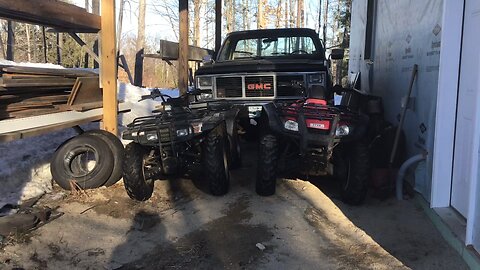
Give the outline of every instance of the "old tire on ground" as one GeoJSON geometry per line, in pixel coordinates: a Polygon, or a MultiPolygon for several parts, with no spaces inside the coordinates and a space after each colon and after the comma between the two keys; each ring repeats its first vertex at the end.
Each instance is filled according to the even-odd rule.
{"type": "Polygon", "coordinates": [[[233,132],[229,137],[230,150],[229,153],[229,169],[236,169],[241,167],[242,165],[241,152],[240,143],[240,139],[238,133],[239,126],[237,122],[234,120],[235,121],[233,125],[233,132]]]}
{"type": "Polygon", "coordinates": [[[221,124],[208,133],[202,145],[202,158],[201,158],[204,175],[208,182],[209,189],[212,195],[217,196],[225,195],[229,189],[229,182],[230,178],[227,152],[228,142],[225,124],[221,124]]]}
{"type": "Polygon", "coordinates": [[[137,143],[131,142],[126,146],[125,151],[125,155],[123,161],[123,178],[124,186],[129,197],[135,200],[141,201],[145,201],[149,199],[152,195],[154,186],[154,179],[150,178],[146,172],[146,168],[145,161],[149,154],[148,149],[137,143]]]}
{"type": "Polygon", "coordinates": [[[120,139],[113,134],[109,132],[102,130],[90,130],[83,133],[96,136],[103,140],[109,147],[112,152],[114,159],[113,165],[113,169],[112,173],[104,185],[108,187],[114,184],[119,181],[122,177],[123,169],[122,171],[122,166],[124,155],[124,147],[120,139]]]}
{"type": "Polygon", "coordinates": [[[362,204],[366,197],[367,193],[367,186],[370,170],[369,153],[368,146],[360,141],[351,145],[347,149],[347,151],[344,156],[345,174],[341,182],[342,200],[346,203],[352,205],[358,205],[362,204]]]}
{"type": "Polygon", "coordinates": [[[261,137],[259,143],[259,148],[257,168],[256,189],[257,194],[261,196],[270,196],[274,194],[276,189],[277,168],[278,156],[278,143],[277,139],[274,135],[270,134],[266,134],[261,137]]]}
{"type": "Polygon", "coordinates": [[[53,178],[58,185],[67,190],[71,190],[73,182],[83,189],[96,188],[102,186],[111,175],[113,168],[113,155],[108,146],[102,139],[91,135],[79,135],[69,140],[65,143],[55,152],[51,162],[50,168],[53,178]]]}

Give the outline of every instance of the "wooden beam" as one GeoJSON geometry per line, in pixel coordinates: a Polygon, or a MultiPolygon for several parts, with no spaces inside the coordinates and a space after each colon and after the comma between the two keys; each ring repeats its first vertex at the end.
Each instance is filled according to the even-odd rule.
{"type": "Polygon", "coordinates": [[[222,22],[222,0],[215,0],[215,51],[217,54],[219,50],[221,45],[222,40],[221,36],[222,22]]]}
{"type": "Polygon", "coordinates": [[[101,40],[100,44],[101,54],[101,86],[103,89],[103,120],[104,124],[103,127],[105,130],[117,135],[117,117],[118,113],[117,102],[117,52],[116,47],[115,4],[115,0],[101,0],[101,30],[100,34],[101,40]]]}
{"type": "Polygon", "coordinates": [[[94,61],[100,62],[100,60],[97,54],[91,49],[88,46],[76,33],[70,32],[69,33],[69,34],[84,50],[96,60],[94,61]]]}
{"type": "Polygon", "coordinates": [[[189,53],[188,38],[189,23],[188,14],[188,0],[180,0],[179,3],[179,39],[178,76],[178,86],[180,95],[185,94],[188,88],[188,51],[189,53]]]}
{"type": "Polygon", "coordinates": [[[100,30],[100,16],[89,13],[84,9],[71,4],[55,0],[14,0],[0,0],[0,18],[10,19],[29,23],[63,29],[75,32],[95,33],[100,30]]]}
{"type": "MultiPolygon", "coordinates": [[[[178,60],[179,56],[179,43],[169,41],[165,40],[160,40],[160,48],[157,54],[147,54],[143,55],[144,57],[155,58],[159,58],[165,60],[178,60]]],[[[189,49],[188,54],[188,61],[202,61],[204,56],[211,55],[215,52],[214,51],[194,46],[188,46],[189,49]]]]}
{"type": "Polygon", "coordinates": [[[13,22],[9,20],[7,23],[7,42],[6,59],[12,61],[14,61],[14,53],[15,37],[14,24],[13,22]]]}

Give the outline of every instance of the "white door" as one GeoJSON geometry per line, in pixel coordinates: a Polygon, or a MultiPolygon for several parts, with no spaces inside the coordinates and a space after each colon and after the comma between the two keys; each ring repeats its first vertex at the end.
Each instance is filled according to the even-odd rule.
{"type": "Polygon", "coordinates": [[[476,134],[478,127],[480,121],[477,108],[480,105],[478,101],[479,94],[478,83],[478,78],[480,75],[480,64],[479,60],[480,50],[480,37],[479,33],[480,21],[480,0],[466,0],[465,5],[465,12],[463,38],[461,61],[456,127],[453,175],[452,184],[451,205],[461,214],[467,218],[471,181],[476,180],[477,172],[478,143],[479,139],[476,134]]]}

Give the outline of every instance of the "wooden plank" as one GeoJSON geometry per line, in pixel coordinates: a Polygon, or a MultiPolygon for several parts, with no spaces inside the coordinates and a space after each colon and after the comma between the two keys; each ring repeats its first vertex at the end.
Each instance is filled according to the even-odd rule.
{"type": "Polygon", "coordinates": [[[180,95],[186,94],[188,87],[188,64],[189,48],[188,44],[189,40],[188,38],[189,32],[188,4],[188,0],[179,0],[179,45],[177,46],[178,50],[178,86],[180,95]]]}
{"type": "Polygon", "coordinates": [[[28,23],[52,27],[80,33],[95,33],[100,31],[101,21],[99,16],[89,13],[84,9],[71,4],[55,0],[14,0],[0,0],[0,17],[2,18],[15,20],[28,23]]]}
{"type": "Polygon", "coordinates": [[[98,77],[80,77],[76,79],[79,84],[80,85],[74,96],[70,99],[68,104],[71,105],[81,104],[86,103],[102,101],[102,92],[99,86],[99,81],[98,77]]]}
{"type": "MultiPolygon", "coordinates": [[[[40,135],[49,132],[57,131],[75,126],[84,124],[102,119],[103,109],[99,108],[83,112],[69,111],[25,118],[4,120],[0,121],[0,143],[40,135]]],[[[122,112],[130,111],[129,104],[125,103],[118,104],[118,110],[122,112]]]]}
{"type": "Polygon", "coordinates": [[[60,76],[67,77],[86,77],[98,75],[98,74],[92,71],[75,69],[49,68],[30,67],[24,66],[16,66],[0,65],[0,69],[5,73],[25,74],[40,75],[60,76]]]}
{"type": "Polygon", "coordinates": [[[95,102],[92,102],[80,104],[71,105],[65,104],[58,105],[55,107],[58,107],[62,109],[63,110],[72,110],[82,112],[94,109],[101,108],[103,105],[103,101],[99,101],[95,102]]]}
{"type": "Polygon", "coordinates": [[[73,87],[67,102],[68,105],[72,105],[74,100],[81,85],[81,81],[77,79],[73,87]]]}
{"type": "MultiPolygon", "coordinates": [[[[178,60],[179,56],[179,43],[169,41],[165,40],[160,40],[160,48],[157,54],[145,54],[144,57],[159,58],[165,60],[178,60]]],[[[188,48],[188,61],[202,61],[205,56],[209,55],[213,55],[214,52],[211,50],[198,47],[189,45],[188,48]]]]}
{"type": "Polygon", "coordinates": [[[100,44],[101,46],[101,86],[103,89],[103,128],[117,136],[118,129],[117,124],[118,107],[117,109],[117,52],[116,48],[115,1],[109,0],[102,0],[101,5],[101,35],[100,33],[101,40],[100,44]]]}

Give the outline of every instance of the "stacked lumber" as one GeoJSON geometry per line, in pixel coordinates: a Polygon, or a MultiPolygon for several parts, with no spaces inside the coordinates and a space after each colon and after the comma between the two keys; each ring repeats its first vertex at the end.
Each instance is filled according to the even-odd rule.
{"type": "MultiPolygon", "coordinates": [[[[81,81],[88,77],[89,82],[96,82],[96,84],[89,83],[91,88],[96,89],[97,94],[94,98],[94,101],[98,101],[98,92],[100,91],[98,85],[98,75],[91,71],[71,69],[60,69],[14,66],[8,66],[0,65],[0,120],[4,119],[25,117],[45,114],[63,111],[71,109],[67,104],[72,105],[74,100],[71,96],[73,90],[76,96],[81,85],[81,81]]],[[[92,103],[92,100],[87,101],[92,103]]]]}

